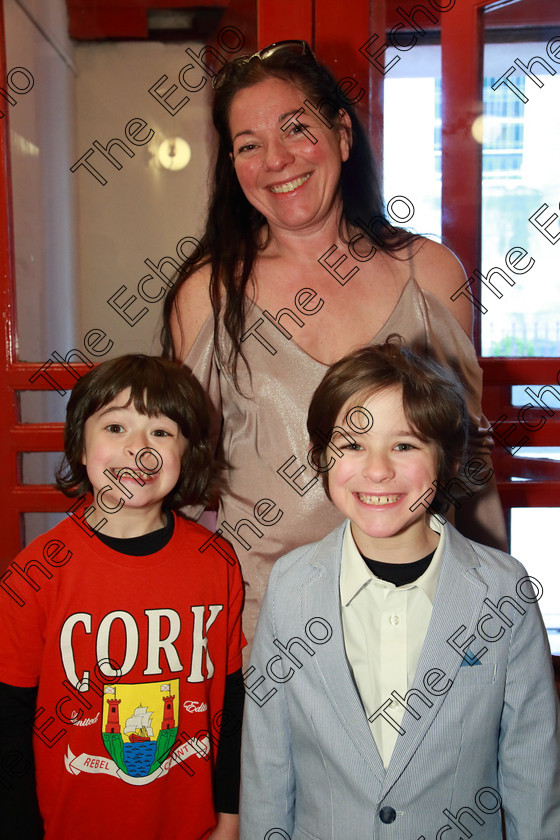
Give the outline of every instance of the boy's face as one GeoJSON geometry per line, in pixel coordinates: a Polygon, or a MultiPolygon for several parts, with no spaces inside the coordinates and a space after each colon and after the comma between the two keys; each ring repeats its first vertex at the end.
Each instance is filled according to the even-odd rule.
{"type": "Polygon", "coordinates": [[[175,487],[180,475],[182,458],[187,446],[187,441],[176,422],[164,415],[150,416],[138,413],[133,403],[127,404],[130,397],[130,389],[125,389],[113,401],[97,411],[86,420],[84,434],[84,449],[82,460],[93,488],[94,497],[97,501],[99,491],[108,485],[112,488],[102,493],[102,503],[108,507],[115,506],[121,498],[126,508],[161,513],[162,500],[175,487]],[[122,486],[132,494],[131,498],[123,491],[118,490],[104,474],[104,470],[110,471],[122,486]],[[137,460],[138,453],[148,449],[157,452],[157,456],[146,450],[137,460]],[[140,478],[144,483],[140,484],[133,476],[140,478]]]}
{"type": "MultiPolygon", "coordinates": [[[[394,562],[405,562],[422,547],[433,541],[433,534],[427,524],[426,511],[422,504],[417,504],[415,510],[410,510],[429,488],[435,489],[432,482],[437,476],[437,454],[434,444],[423,442],[411,428],[404,414],[401,387],[394,386],[371,396],[364,404],[373,419],[370,430],[360,434],[346,425],[344,419],[347,413],[359,401],[348,403],[339,416],[336,424],[349,431],[356,444],[349,444],[341,434],[334,434],[332,440],[344,454],[342,458],[335,458],[335,462],[328,473],[328,484],[332,502],[352,521],[352,533],[357,546],[366,556],[390,561],[394,555],[394,562]]],[[[355,413],[352,421],[356,427],[360,415],[355,413]]]]}

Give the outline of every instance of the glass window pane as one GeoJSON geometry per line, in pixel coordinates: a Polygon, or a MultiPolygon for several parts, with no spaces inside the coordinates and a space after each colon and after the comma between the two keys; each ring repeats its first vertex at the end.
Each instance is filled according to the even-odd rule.
{"type": "MultiPolygon", "coordinates": [[[[439,45],[417,45],[414,50],[414,57],[407,61],[400,61],[390,69],[384,81],[384,190],[386,201],[396,195],[404,195],[412,201],[416,212],[407,227],[421,233],[437,237],[441,237],[441,49],[439,45]]],[[[386,50],[386,61],[388,65],[397,51],[393,48],[386,50]]]]}
{"type": "MultiPolygon", "coordinates": [[[[540,394],[541,389],[546,386],[540,385],[516,385],[511,387],[511,404],[514,406],[522,406],[528,403],[536,404],[536,399],[526,392],[526,388],[530,389],[535,394],[540,394]]],[[[555,396],[556,393],[560,393],[560,388],[557,386],[549,386],[545,393],[542,394],[544,400],[547,406],[554,410],[560,410],[560,397],[555,396]]]]}
{"type": "Polygon", "coordinates": [[[524,509],[512,509],[512,553],[526,568],[529,575],[538,579],[542,586],[543,594],[539,601],[553,654],[560,655],[560,604],[558,596],[560,589],[560,565],[552,561],[551,549],[557,545],[557,530],[558,514],[555,508],[538,508],[524,509]]]}
{"type": "MultiPolygon", "coordinates": [[[[481,354],[492,356],[560,356],[560,285],[558,275],[560,250],[553,245],[560,237],[558,221],[560,178],[557,156],[560,145],[560,75],[557,64],[547,55],[547,42],[558,33],[558,26],[521,26],[527,3],[519,2],[504,8],[502,3],[487,8],[483,17],[485,28],[483,103],[484,107],[483,132],[482,278],[481,301],[486,311],[481,313],[481,354]],[[505,263],[509,252],[510,264],[505,263]]],[[[530,7],[535,18],[554,20],[551,0],[536,0],[530,7]]]]}
{"type": "Polygon", "coordinates": [[[55,472],[58,468],[62,460],[62,453],[46,452],[29,452],[21,454],[22,462],[22,484],[42,484],[53,485],[55,482],[55,472]]]}
{"type": "Polygon", "coordinates": [[[40,391],[22,391],[18,393],[21,423],[56,422],[65,422],[66,406],[71,392],[67,390],[65,395],[60,395],[55,389],[46,392],[40,391]]]}

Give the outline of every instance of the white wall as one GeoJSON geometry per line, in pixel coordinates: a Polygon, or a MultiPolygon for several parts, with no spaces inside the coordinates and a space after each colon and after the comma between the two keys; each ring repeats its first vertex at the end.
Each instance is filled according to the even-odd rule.
{"type": "MultiPolygon", "coordinates": [[[[97,140],[105,147],[112,138],[119,138],[135,153],[133,158],[115,146],[111,151],[123,166],[119,171],[97,149],[88,160],[107,182],[104,186],[82,166],[72,176],[78,186],[80,306],[80,335],[93,328],[103,329],[115,344],[104,359],[130,352],[161,352],[157,335],[162,302],[137,301],[131,304],[129,313],[135,315],[147,306],[148,312],[133,327],[106,302],[122,285],[128,290],[118,302],[122,304],[132,294],[138,295],[137,285],[141,278],[151,273],[144,261],[149,259],[158,264],[163,257],[172,257],[180,264],[175,247],[184,236],[200,236],[206,208],[209,143],[212,134],[208,104],[209,83],[199,92],[190,94],[190,99],[174,117],[147,91],[164,73],[169,77],[162,90],[177,82],[178,71],[188,62],[184,44],[121,42],[75,44],[75,56],[78,73],[75,89],[77,122],[75,163],[97,140]],[[154,158],[162,140],[179,135],[191,145],[192,157],[185,170],[173,172],[161,168],[154,158]],[[125,125],[135,117],[144,120],[148,127],[137,136],[140,141],[153,129],[154,137],[145,145],[135,145],[125,138],[125,125]]],[[[163,284],[156,279],[147,282],[148,293],[154,295],[163,284]]],[[[183,97],[178,91],[170,101],[173,105],[183,97]]],[[[201,72],[190,74],[196,84],[201,72]]]]}
{"type": "MultiPolygon", "coordinates": [[[[65,0],[50,0],[44,8],[37,2],[6,0],[5,13],[7,39],[7,70],[19,66],[26,68],[33,75],[34,87],[23,96],[10,91],[17,104],[8,106],[2,98],[2,110],[9,109],[10,140],[15,239],[17,296],[20,360],[45,360],[60,341],[71,341],[75,322],[76,278],[74,212],[74,193],[67,162],[73,156],[74,118],[73,102],[75,77],[72,67],[72,47],[66,37],[65,0]]],[[[20,85],[23,77],[18,75],[17,80],[20,85]]]]}

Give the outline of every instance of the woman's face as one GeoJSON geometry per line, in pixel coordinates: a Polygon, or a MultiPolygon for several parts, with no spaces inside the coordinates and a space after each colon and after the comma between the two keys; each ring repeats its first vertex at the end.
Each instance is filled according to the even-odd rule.
{"type": "Polygon", "coordinates": [[[311,107],[304,105],[307,95],[292,83],[276,78],[271,78],[240,91],[233,99],[230,114],[230,126],[235,170],[241,187],[248,201],[266,217],[271,227],[294,231],[314,230],[321,227],[338,206],[341,165],[349,156],[350,121],[346,113],[339,123],[328,126],[329,119],[318,117],[311,107]]]}

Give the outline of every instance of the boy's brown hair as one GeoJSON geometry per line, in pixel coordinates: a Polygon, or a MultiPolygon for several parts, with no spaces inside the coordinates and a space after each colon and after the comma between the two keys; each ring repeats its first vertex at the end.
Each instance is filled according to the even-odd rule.
{"type": "MultiPolygon", "coordinates": [[[[400,336],[393,334],[381,345],[370,345],[348,355],[331,366],[313,395],[308,413],[307,426],[313,451],[313,463],[322,474],[325,490],[329,497],[327,464],[333,459],[327,452],[334,427],[341,412],[352,401],[349,408],[361,406],[372,394],[393,386],[402,387],[404,413],[412,428],[422,440],[434,444],[437,455],[437,480],[444,488],[456,473],[465,455],[470,422],[462,384],[455,374],[426,355],[419,355],[406,345],[400,336]]],[[[446,511],[450,502],[438,491],[430,501],[430,510],[438,513],[446,511]]],[[[355,431],[355,440],[360,433],[355,431]]]]}
{"type": "Polygon", "coordinates": [[[150,416],[163,415],[176,422],[188,443],[181,461],[180,475],[176,485],[162,502],[168,507],[178,507],[184,504],[202,504],[208,500],[216,467],[220,466],[215,461],[209,438],[210,421],[204,392],[198,381],[184,366],[166,359],[140,354],[129,354],[100,364],[83,376],[74,387],[67,406],[64,434],[64,459],[56,474],[57,487],[68,496],[77,496],[93,490],[83,462],[85,422],[92,414],[112,401],[124,390],[130,388],[130,401],[139,413],[150,416]]]}

